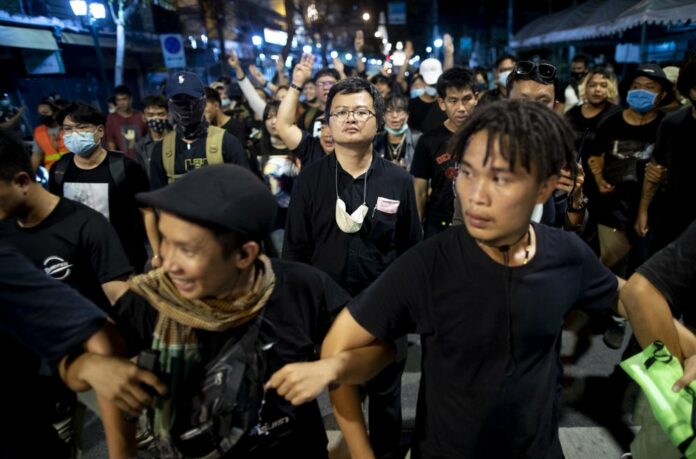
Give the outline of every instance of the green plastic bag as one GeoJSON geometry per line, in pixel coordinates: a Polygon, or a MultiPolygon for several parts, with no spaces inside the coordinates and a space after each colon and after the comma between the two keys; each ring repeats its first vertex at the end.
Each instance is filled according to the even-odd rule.
{"type": "Polygon", "coordinates": [[[677,393],[672,391],[672,387],[683,374],[683,370],[678,360],[674,358],[662,342],[657,341],[639,353],[619,364],[639,385],[645,394],[656,419],[671,441],[687,459],[696,459],[696,417],[694,411],[694,399],[696,395],[696,381],[692,383],[677,393]]]}

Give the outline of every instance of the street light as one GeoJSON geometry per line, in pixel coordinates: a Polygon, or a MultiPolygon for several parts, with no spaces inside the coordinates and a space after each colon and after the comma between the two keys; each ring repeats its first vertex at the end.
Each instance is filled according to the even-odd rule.
{"type": "Polygon", "coordinates": [[[106,89],[107,95],[110,91],[108,89],[108,83],[106,75],[104,60],[99,41],[99,36],[97,28],[97,21],[106,18],[106,10],[104,4],[97,2],[91,2],[88,7],[86,0],[71,0],[70,5],[74,15],[84,20],[89,14],[88,22],[91,30],[101,78],[103,84],[106,89]]]}
{"type": "Polygon", "coordinates": [[[370,19],[370,14],[368,12],[364,12],[362,16],[363,21],[368,22],[370,19]]]}
{"type": "Polygon", "coordinates": [[[312,54],[313,50],[311,45],[304,45],[303,48],[303,53],[306,54],[312,54]]]}
{"type": "Polygon", "coordinates": [[[263,42],[263,41],[262,37],[258,35],[254,35],[252,38],[252,42],[254,46],[261,46],[263,42]]]}
{"type": "Polygon", "coordinates": [[[433,43],[436,48],[441,48],[443,45],[443,40],[440,38],[438,38],[434,40],[434,43],[433,43]]]}
{"type": "Polygon", "coordinates": [[[100,3],[90,3],[89,6],[90,13],[92,18],[96,20],[105,19],[106,17],[106,9],[104,5],[100,3]]]}

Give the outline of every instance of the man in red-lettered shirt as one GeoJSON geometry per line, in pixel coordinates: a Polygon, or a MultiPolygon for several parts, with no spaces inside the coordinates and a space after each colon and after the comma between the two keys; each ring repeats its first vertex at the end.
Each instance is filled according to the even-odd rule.
{"type": "Polygon", "coordinates": [[[139,139],[147,133],[147,126],[144,120],[142,113],[132,108],[132,94],[128,87],[121,85],[114,89],[117,111],[107,116],[105,139],[109,150],[116,150],[121,152],[132,159],[134,156],[135,146],[139,139]]]}

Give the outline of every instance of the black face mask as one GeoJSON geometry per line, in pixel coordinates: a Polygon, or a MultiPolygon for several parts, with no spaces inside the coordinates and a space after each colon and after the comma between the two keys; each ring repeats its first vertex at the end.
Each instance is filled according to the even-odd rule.
{"type": "Polygon", "coordinates": [[[185,139],[192,140],[202,137],[207,133],[207,124],[204,119],[204,112],[206,100],[204,96],[198,99],[192,98],[182,100],[171,100],[169,105],[173,120],[176,125],[176,130],[179,135],[185,139]]]}
{"type": "Polygon", "coordinates": [[[579,82],[585,77],[586,73],[587,72],[571,72],[571,77],[572,77],[574,81],[579,82]]]}
{"type": "Polygon", "coordinates": [[[48,126],[53,124],[54,122],[54,117],[50,115],[41,115],[39,116],[40,120],[40,123],[48,126]]]}

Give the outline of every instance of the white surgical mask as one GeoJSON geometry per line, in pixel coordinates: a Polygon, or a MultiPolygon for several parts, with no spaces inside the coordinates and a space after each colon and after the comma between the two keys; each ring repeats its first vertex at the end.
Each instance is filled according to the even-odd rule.
{"type": "Polygon", "coordinates": [[[507,84],[507,80],[510,74],[511,74],[511,69],[507,71],[501,72],[498,77],[498,82],[501,86],[505,87],[507,84]]]}
{"type": "Polygon", "coordinates": [[[348,214],[345,202],[339,197],[338,190],[338,161],[336,167],[336,203],[335,216],[336,222],[341,231],[350,234],[358,232],[361,228],[369,209],[366,203],[366,188],[367,176],[365,176],[363,195],[363,202],[352,214],[348,214]]]}

